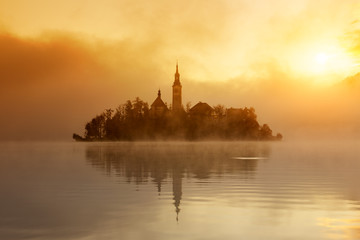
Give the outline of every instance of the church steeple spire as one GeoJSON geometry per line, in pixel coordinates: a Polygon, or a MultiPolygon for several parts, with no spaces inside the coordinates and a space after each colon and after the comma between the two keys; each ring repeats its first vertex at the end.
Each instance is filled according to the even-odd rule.
{"type": "Polygon", "coordinates": [[[173,95],[172,108],[174,112],[180,112],[182,109],[182,95],[181,91],[182,87],[180,81],[180,75],[178,69],[178,63],[177,61],[176,66],[175,79],[173,85],[173,95]]]}
{"type": "Polygon", "coordinates": [[[180,82],[180,75],[178,69],[178,62],[176,63],[176,67],[175,78],[174,85],[181,85],[180,82]]]}

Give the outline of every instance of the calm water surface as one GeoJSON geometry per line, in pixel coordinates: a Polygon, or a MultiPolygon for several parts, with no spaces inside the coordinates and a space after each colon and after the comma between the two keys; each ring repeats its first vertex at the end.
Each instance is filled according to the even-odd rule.
{"type": "Polygon", "coordinates": [[[155,239],[302,239],[360,239],[360,142],[262,142],[232,142],[228,143],[208,142],[194,143],[180,142],[132,143],[0,143],[0,239],[35,239],[39,240],[58,239],[155,239]]]}

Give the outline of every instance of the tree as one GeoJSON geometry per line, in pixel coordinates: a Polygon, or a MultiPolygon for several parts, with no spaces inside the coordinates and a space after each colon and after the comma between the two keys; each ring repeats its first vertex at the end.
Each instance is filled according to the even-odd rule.
{"type": "Polygon", "coordinates": [[[214,112],[216,117],[221,119],[222,118],[226,115],[225,114],[226,110],[224,105],[219,104],[215,106],[213,106],[214,112]]]}
{"type": "Polygon", "coordinates": [[[268,125],[266,124],[264,124],[260,129],[260,139],[263,140],[268,140],[272,139],[273,135],[272,137],[272,131],[268,125]]]}
{"type": "Polygon", "coordinates": [[[195,114],[190,112],[191,102],[186,103],[186,112],[184,111],[180,114],[172,114],[168,112],[162,116],[156,118],[150,117],[149,105],[138,97],[132,101],[128,100],[123,104],[118,106],[115,110],[109,109],[105,109],[103,113],[97,115],[85,124],[85,139],[74,133],[73,138],[78,141],[85,140],[128,140],[151,139],[185,139],[192,140],[208,138],[237,139],[264,140],[282,140],[282,135],[277,133],[276,137],[272,135],[272,131],[267,123],[261,126],[257,120],[257,116],[254,108],[236,108],[226,109],[224,105],[218,104],[212,108],[206,104],[211,110],[211,114],[207,111],[202,114],[195,114]]]}
{"type": "Polygon", "coordinates": [[[186,105],[186,109],[185,110],[187,114],[189,114],[191,107],[191,102],[187,102],[186,105]]]}
{"type": "Polygon", "coordinates": [[[85,134],[85,138],[91,140],[101,140],[106,135],[105,126],[105,117],[104,113],[100,115],[98,115],[89,122],[86,124],[85,129],[86,130],[85,134]]]}

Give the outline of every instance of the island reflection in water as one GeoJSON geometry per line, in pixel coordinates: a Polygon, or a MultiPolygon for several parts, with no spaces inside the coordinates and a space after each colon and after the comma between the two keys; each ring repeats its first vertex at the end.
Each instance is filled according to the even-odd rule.
{"type": "Polygon", "coordinates": [[[104,171],[109,175],[114,175],[125,178],[128,183],[142,184],[143,183],[153,182],[160,196],[162,183],[171,179],[172,185],[173,197],[177,222],[180,209],[180,204],[182,196],[182,180],[192,178],[205,182],[212,177],[220,178],[225,174],[232,174],[244,178],[251,178],[255,173],[259,160],[267,160],[271,149],[267,144],[250,143],[244,144],[192,143],[172,143],[168,144],[148,143],[126,143],[121,145],[97,145],[88,147],[86,151],[86,156],[89,163],[93,166],[104,171]]]}
{"type": "Polygon", "coordinates": [[[71,239],[91,240],[96,239],[145,239],[149,240],[170,239],[300,239],[360,239],[360,159],[360,141],[335,142],[140,142],[44,143],[0,143],[0,239],[71,239]]]}
{"type": "Polygon", "coordinates": [[[208,225],[206,229],[218,238],[225,236],[230,239],[235,239],[244,235],[248,239],[280,239],[360,239],[360,222],[359,191],[355,182],[359,182],[359,163],[356,159],[359,155],[358,144],[326,144],[299,143],[295,144],[243,142],[239,143],[128,143],[120,145],[101,145],[89,146],[85,152],[88,163],[110,176],[115,176],[130,184],[152,186],[161,195],[163,185],[172,185],[173,205],[175,206],[176,220],[185,221],[184,225],[192,224],[197,226],[208,225]],[[237,233],[233,231],[239,226],[242,230],[237,233]],[[180,210],[185,209],[183,215],[179,217],[180,210]],[[228,232],[218,228],[228,229],[228,232]]]}

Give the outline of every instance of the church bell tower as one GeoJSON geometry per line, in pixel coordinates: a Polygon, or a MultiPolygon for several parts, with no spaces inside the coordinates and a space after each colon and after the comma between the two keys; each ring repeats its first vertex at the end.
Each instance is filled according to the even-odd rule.
{"type": "Polygon", "coordinates": [[[176,64],[176,68],[175,79],[172,87],[173,89],[173,95],[172,106],[172,110],[175,112],[180,112],[182,109],[182,87],[180,81],[180,75],[178,71],[178,63],[176,64]]]}

